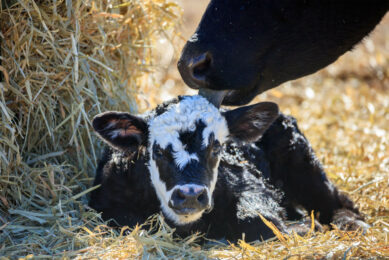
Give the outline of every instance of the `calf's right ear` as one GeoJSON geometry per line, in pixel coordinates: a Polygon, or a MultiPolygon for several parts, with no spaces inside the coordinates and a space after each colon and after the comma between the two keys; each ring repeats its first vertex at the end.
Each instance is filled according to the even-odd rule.
{"type": "Polygon", "coordinates": [[[118,112],[107,112],[96,115],[93,120],[92,123],[94,129],[103,140],[113,147],[118,149],[122,151],[128,151],[126,150],[136,149],[139,145],[146,144],[148,137],[148,126],[146,121],[142,118],[132,115],[128,113],[118,112]]]}
{"type": "Polygon", "coordinates": [[[231,139],[232,137],[235,141],[248,142],[254,142],[258,140],[274,121],[279,115],[279,109],[276,103],[270,102],[262,102],[249,106],[242,107],[232,110],[230,110],[224,113],[228,126],[231,139]]]}

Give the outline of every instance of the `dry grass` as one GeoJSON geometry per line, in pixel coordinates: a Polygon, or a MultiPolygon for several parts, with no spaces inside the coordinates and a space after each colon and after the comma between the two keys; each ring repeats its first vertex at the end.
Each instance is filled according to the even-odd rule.
{"type": "MultiPolygon", "coordinates": [[[[147,10],[146,14],[120,13],[119,9],[109,9],[107,5],[92,7],[92,2],[72,1],[73,14],[68,12],[70,2],[51,2],[26,0],[0,13],[2,70],[8,75],[0,88],[0,137],[0,256],[16,257],[113,258],[121,259],[136,258],[188,258],[301,259],[339,258],[344,259],[374,258],[379,259],[389,258],[389,23],[388,17],[370,39],[326,69],[312,76],[286,84],[261,96],[257,100],[272,100],[277,102],[283,111],[298,118],[300,126],[311,142],[332,181],[349,194],[367,216],[367,222],[373,227],[365,233],[335,230],[304,236],[278,234],[279,240],[248,244],[242,241],[235,245],[198,247],[193,236],[182,240],[172,238],[172,230],[164,224],[160,217],[152,217],[153,233],[140,229],[116,231],[107,228],[94,212],[89,211],[85,205],[99,150],[94,136],[89,134],[89,119],[100,111],[115,109],[136,111],[135,103],[159,103],[164,96],[150,86],[144,75],[153,68],[148,47],[158,35],[160,19],[169,21],[163,31],[169,31],[179,13],[175,6],[163,6],[169,1],[130,1],[129,11],[147,10]],[[134,19],[127,25],[124,17],[134,19]],[[154,17],[148,24],[149,16],[154,17]],[[153,98],[148,98],[149,91],[153,98]]],[[[163,86],[169,80],[169,91],[180,87],[181,79],[169,74],[161,78],[163,86]]]]}
{"type": "Polygon", "coordinates": [[[154,70],[152,50],[155,41],[167,36],[176,26],[181,10],[172,0],[136,0],[132,1],[110,0],[105,1],[63,0],[54,1],[40,0],[5,1],[1,4],[14,3],[11,7],[0,10],[1,70],[5,79],[0,83],[0,255],[19,256],[30,254],[45,256],[57,255],[87,246],[90,242],[82,237],[85,230],[92,229],[99,224],[96,213],[88,211],[84,205],[93,177],[100,149],[90,127],[90,119],[97,113],[111,109],[137,112],[136,102],[143,98],[139,93],[147,86],[142,77],[154,70]]]}

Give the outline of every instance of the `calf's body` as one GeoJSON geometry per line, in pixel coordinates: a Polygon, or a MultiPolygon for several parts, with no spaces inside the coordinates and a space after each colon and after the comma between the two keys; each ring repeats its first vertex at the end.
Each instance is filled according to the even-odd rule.
{"type": "Polygon", "coordinates": [[[301,218],[296,209],[302,207],[309,211],[314,210],[321,224],[335,223],[342,228],[356,228],[364,225],[362,218],[351,200],[341,194],[328,179],[304,135],[300,132],[294,118],[280,114],[260,139],[252,142],[240,142],[232,138],[224,143],[220,152],[220,162],[217,167],[217,180],[214,190],[209,199],[212,203],[214,209],[208,209],[198,218],[192,221],[177,223],[161,205],[161,196],[156,194],[157,189],[151,179],[150,167],[150,156],[154,157],[147,148],[150,144],[139,145],[134,149],[120,150],[108,147],[98,167],[94,185],[102,185],[91,194],[90,206],[100,212],[104,220],[111,220],[111,224],[122,226],[127,225],[131,227],[142,223],[151,215],[161,212],[166,216],[167,222],[176,228],[176,233],[183,236],[199,231],[205,233],[208,238],[223,239],[234,241],[245,235],[246,240],[266,239],[274,235],[259,217],[259,213],[274,224],[283,232],[287,232],[292,228],[285,226],[285,220],[301,218]]]}

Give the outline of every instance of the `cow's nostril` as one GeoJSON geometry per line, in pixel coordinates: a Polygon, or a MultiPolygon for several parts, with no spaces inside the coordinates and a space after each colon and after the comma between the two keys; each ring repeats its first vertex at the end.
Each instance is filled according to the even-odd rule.
{"type": "Polygon", "coordinates": [[[212,55],[208,52],[205,53],[193,58],[189,65],[189,69],[193,80],[200,84],[205,83],[205,77],[207,73],[211,67],[212,63],[212,55]]]}
{"type": "Polygon", "coordinates": [[[212,59],[211,60],[211,55],[208,53],[204,53],[206,54],[201,55],[193,62],[192,66],[192,70],[193,74],[195,77],[199,76],[203,76],[207,71],[210,67],[212,59]]]}

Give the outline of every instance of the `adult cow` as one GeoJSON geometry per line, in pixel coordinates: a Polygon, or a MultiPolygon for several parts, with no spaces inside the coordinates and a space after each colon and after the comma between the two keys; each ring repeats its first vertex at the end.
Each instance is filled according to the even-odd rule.
{"type": "Polygon", "coordinates": [[[351,49],[375,28],[389,8],[389,0],[359,0],[353,1],[333,0],[211,0],[196,31],[184,48],[178,64],[178,68],[184,81],[193,89],[229,90],[222,104],[227,105],[240,105],[248,103],[257,95],[282,83],[291,80],[313,73],[335,61],[338,57],[351,49]]]}

